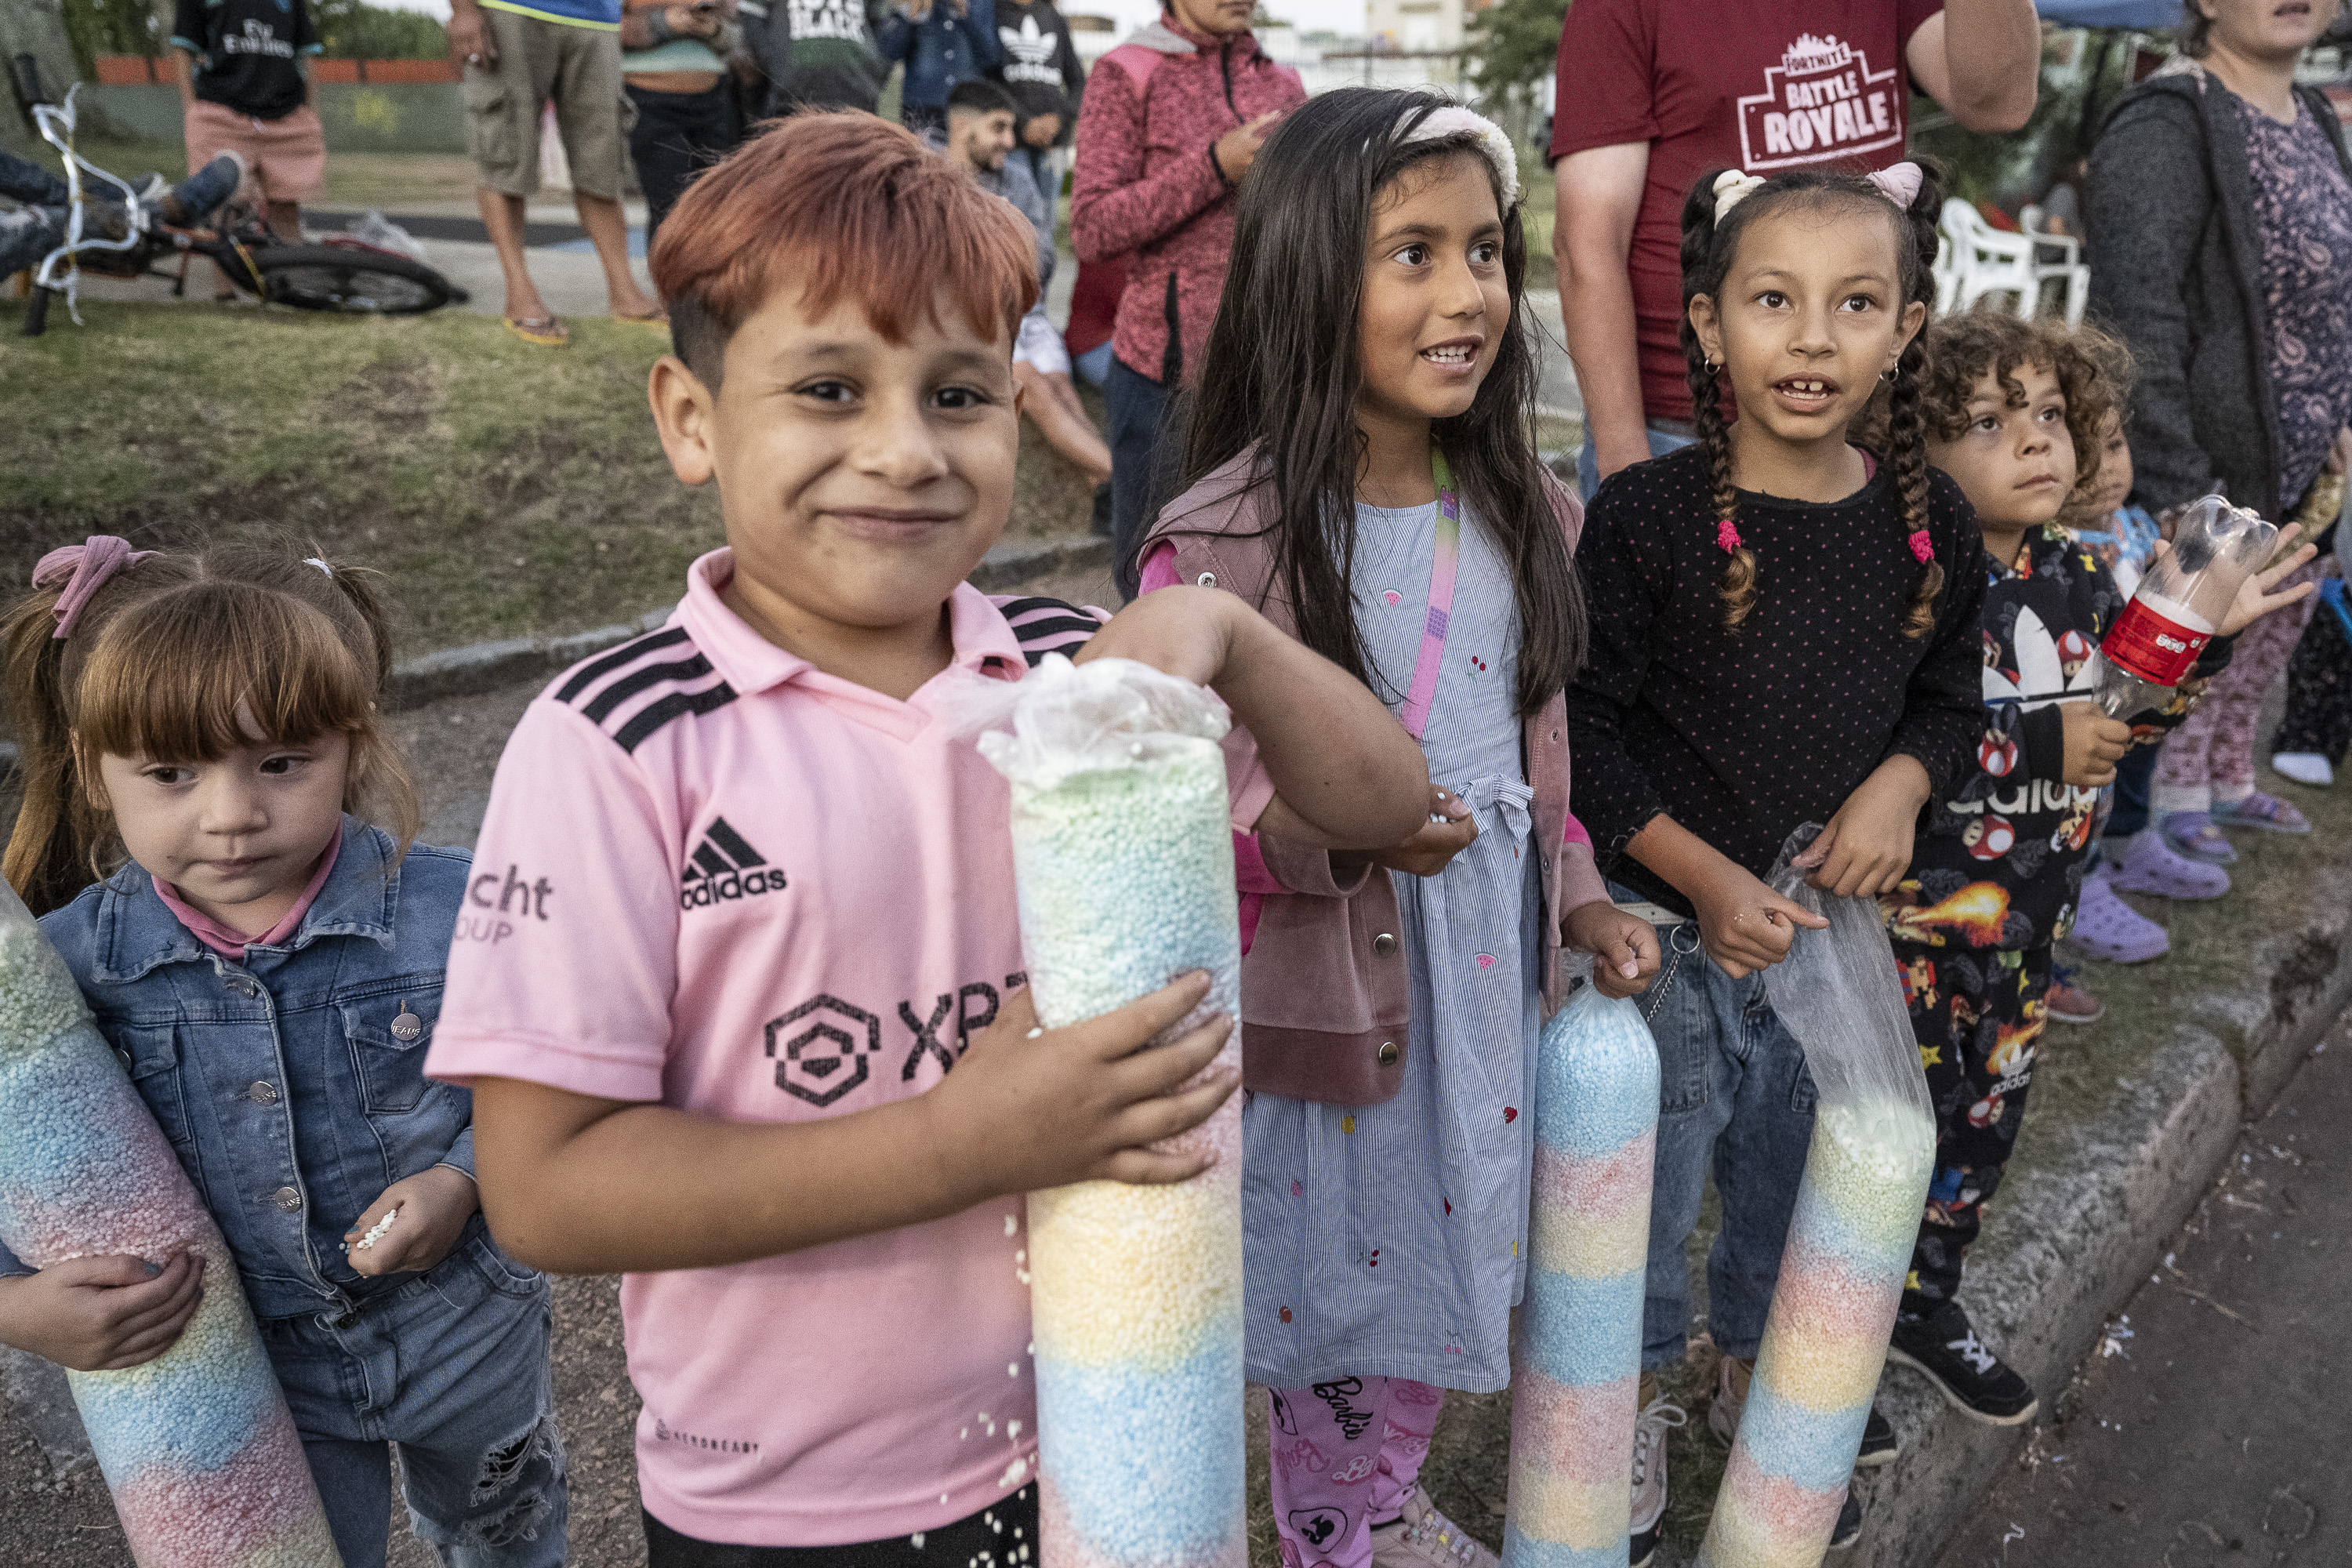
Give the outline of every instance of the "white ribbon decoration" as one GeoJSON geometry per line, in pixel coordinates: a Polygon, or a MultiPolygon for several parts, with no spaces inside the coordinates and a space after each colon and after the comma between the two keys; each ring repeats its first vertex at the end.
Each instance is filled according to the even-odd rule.
{"type": "Polygon", "coordinates": [[[1735,170],[1725,170],[1716,180],[1713,186],[1715,222],[1720,224],[1736,205],[1764,184],[1764,179],[1735,170]]]}

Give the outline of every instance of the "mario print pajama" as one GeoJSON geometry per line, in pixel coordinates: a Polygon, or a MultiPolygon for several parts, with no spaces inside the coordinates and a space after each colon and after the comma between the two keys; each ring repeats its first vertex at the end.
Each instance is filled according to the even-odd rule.
{"type": "Polygon", "coordinates": [[[1937,1120],[1937,1143],[1934,1176],[1899,1310],[1906,1321],[1926,1317],[1958,1293],[1966,1249],[1980,1233],[1983,1206],[1999,1187],[2020,1127],[2039,1045],[2046,1026],[2045,999],[2052,979],[2053,947],[2046,942],[2020,949],[1935,945],[1898,941],[1893,944],[1937,1120]]]}

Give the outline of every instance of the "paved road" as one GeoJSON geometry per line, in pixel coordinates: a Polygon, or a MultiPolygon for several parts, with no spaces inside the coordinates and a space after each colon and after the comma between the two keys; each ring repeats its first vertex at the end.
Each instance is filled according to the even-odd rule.
{"type": "Polygon", "coordinates": [[[2104,1568],[2112,1563],[2168,1568],[2344,1563],[2352,1559],[2352,1369],[2342,1349],[2352,1335],[2352,1282],[2344,1263],[2352,1224],[2352,1031],[2339,1026],[2302,1069],[2273,1113],[2242,1134],[2237,1158],[2110,1328],[2109,1352],[2093,1358],[2056,1402],[2056,1420],[2035,1436],[2026,1464],[2008,1475],[1948,1548],[1940,1568],[2104,1568]]]}

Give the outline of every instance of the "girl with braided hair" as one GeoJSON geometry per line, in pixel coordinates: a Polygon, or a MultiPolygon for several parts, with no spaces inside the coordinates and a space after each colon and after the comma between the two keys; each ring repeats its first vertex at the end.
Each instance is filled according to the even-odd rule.
{"type": "MultiPolygon", "coordinates": [[[[1690,1302],[1684,1249],[1712,1164],[1723,1215],[1709,1263],[1709,1328],[1724,1361],[1709,1422],[1727,1442],[1734,1430],[1766,1318],[1811,1130],[1814,1092],[1798,1044],[1774,1016],[1759,972],[1786,957],[1801,927],[1824,924],[1763,882],[1793,829],[1825,825],[1800,861],[1816,887],[1841,896],[1885,892],[1905,874],[1920,811],[1962,776],[1980,732],[1978,613],[1985,587],[1979,531],[1958,488],[1928,466],[1918,386],[1940,192],[1931,173],[1907,163],[1867,177],[1806,168],[1763,180],[1729,171],[1702,178],[1684,207],[1684,333],[1699,438],[1690,447],[1618,472],[1595,493],[1577,559],[1589,591],[1590,654],[1567,698],[1580,806],[1614,893],[1660,926],[1666,967],[1644,1000],[1662,1064],[1633,1508],[1637,1537],[1665,1508],[1664,1433],[1682,1415],[1654,1394],[1654,1372],[1684,1358],[1690,1302]],[[1885,433],[1874,453],[1854,443],[1865,411],[1885,433]]],[[[1874,1414],[1863,1463],[1893,1458],[1893,1433],[1874,1414]]],[[[1859,1531],[1859,1508],[1849,1500],[1835,1540],[1859,1531]]]]}

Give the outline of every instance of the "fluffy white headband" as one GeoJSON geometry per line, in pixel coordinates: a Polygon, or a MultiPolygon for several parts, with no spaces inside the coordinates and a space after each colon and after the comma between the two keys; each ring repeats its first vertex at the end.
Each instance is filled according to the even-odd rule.
{"type": "MultiPolygon", "coordinates": [[[[1898,207],[1907,213],[1922,184],[1923,172],[1917,163],[1906,161],[1867,174],[1864,177],[1898,207]]],[[[1728,169],[1717,176],[1713,187],[1715,219],[1719,225],[1735,205],[1766,184],[1762,178],[1728,169]]]]}
{"type": "Polygon", "coordinates": [[[1519,200],[1520,191],[1515,148],[1507,136],[1493,122],[1465,107],[1451,105],[1435,110],[1404,135],[1402,145],[1409,145],[1468,132],[1479,138],[1480,149],[1494,169],[1502,191],[1501,209],[1507,214],[1519,200]]]}

